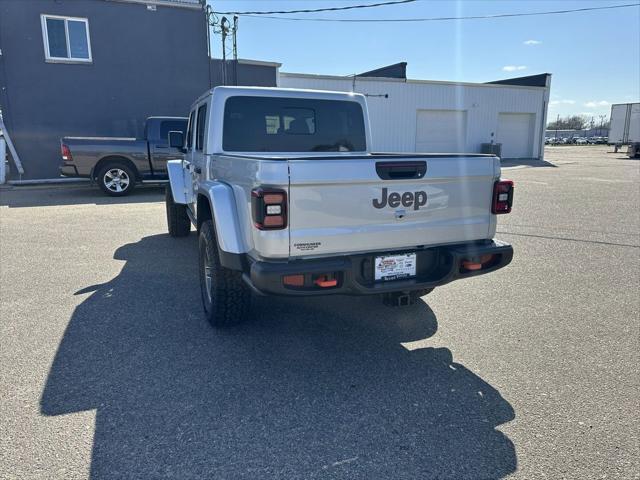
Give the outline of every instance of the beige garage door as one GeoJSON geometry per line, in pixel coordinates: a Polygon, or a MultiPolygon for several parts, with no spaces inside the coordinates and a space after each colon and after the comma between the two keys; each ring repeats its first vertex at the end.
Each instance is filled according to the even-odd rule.
{"type": "Polygon", "coordinates": [[[525,113],[499,113],[498,119],[497,138],[497,143],[502,143],[502,158],[531,158],[533,155],[533,136],[535,114],[525,113]]]}
{"type": "Polygon", "coordinates": [[[417,110],[416,138],[416,152],[434,153],[457,153],[466,151],[466,128],[467,120],[466,111],[452,110],[417,110]]]}

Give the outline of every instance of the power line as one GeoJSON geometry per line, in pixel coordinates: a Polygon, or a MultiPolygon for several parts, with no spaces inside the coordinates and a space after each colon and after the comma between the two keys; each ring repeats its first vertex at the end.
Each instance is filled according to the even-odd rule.
{"type": "Polygon", "coordinates": [[[395,0],[393,1],[389,1],[371,4],[370,4],[336,7],[331,7],[315,9],[290,10],[288,11],[259,11],[237,12],[212,12],[221,15],[250,15],[255,16],[261,15],[282,14],[309,13],[332,11],[337,11],[385,6],[391,5],[411,3],[418,0],[395,0]]]}
{"type": "Polygon", "coordinates": [[[293,21],[339,22],[350,23],[367,23],[404,22],[419,22],[440,21],[463,20],[490,19],[515,17],[536,16],[564,14],[590,11],[616,9],[640,6],[640,3],[626,4],[597,7],[589,7],[572,9],[539,12],[519,13],[512,13],[488,15],[447,17],[411,18],[389,19],[345,19],[323,18],[306,18],[286,17],[265,15],[243,14],[248,17],[293,21]]]}

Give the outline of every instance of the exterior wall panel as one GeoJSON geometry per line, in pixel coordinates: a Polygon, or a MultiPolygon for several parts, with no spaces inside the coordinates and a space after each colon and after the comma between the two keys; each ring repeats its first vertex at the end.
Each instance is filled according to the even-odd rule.
{"type": "Polygon", "coordinates": [[[467,112],[466,152],[480,152],[482,143],[496,142],[499,113],[504,112],[533,114],[533,157],[541,157],[542,131],[543,116],[545,112],[545,94],[548,90],[543,87],[527,87],[493,84],[462,84],[439,82],[406,81],[394,79],[371,79],[357,78],[354,86],[353,79],[298,74],[280,73],[280,87],[348,91],[369,94],[368,101],[373,142],[372,148],[377,151],[415,152],[417,110],[462,110],[467,112]]]}
{"type": "Polygon", "coordinates": [[[204,13],[199,9],[158,5],[153,12],[145,4],[96,0],[40,0],[22,1],[0,0],[0,104],[5,122],[25,169],[24,179],[57,177],[60,163],[59,138],[66,135],[142,136],[145,117],[153,115],[184,116],[193,100],[209,87],[210,73],[207,49],[207,35],[204,13]],[[93,62],[86,64],[48,63],[45,59],[40,14],[88,18],[93,62]]]}

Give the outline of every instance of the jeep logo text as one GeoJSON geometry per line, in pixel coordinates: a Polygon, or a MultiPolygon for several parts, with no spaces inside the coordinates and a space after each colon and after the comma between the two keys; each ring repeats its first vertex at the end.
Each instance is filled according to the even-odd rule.
{"type": "Polygon", "coordinates": [[[427,201],[427,195],[425,191],[408,192],[400,193],[396,192],[388,193],[388,189],[386,187],[382,189],[382,198],[378,199],[374,198],[372,201],[374,208],[381,209],[388,205],[390,208],[396,208],[400,206],[409,207],[413,206],[413,210],[417,210],[422,206],[426,205],[427,201]]]}

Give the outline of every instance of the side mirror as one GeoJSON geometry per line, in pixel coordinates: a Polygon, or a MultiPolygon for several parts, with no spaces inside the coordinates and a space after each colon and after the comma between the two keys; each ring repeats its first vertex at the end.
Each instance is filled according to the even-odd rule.
{"type": "Polygon", "coordinates": [[[170,131],[168,134],[169,146],[172,148],[176,148],[184,152],[184,133],[180,131],[170,131]]]}

